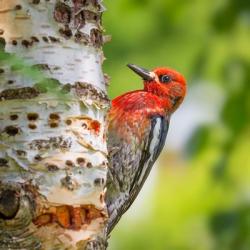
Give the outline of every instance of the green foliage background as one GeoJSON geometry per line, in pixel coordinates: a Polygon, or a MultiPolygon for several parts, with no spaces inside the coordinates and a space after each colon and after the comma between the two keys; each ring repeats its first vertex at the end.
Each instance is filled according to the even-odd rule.
{"type": "MultiPolygon", "coordinates": [[[[110,96],[113,97],[130,90],[140,88],[141,84],[138,78],[125,67],[125,63],[134,63],[150,69],[162,65],[171,66],[184,74],[188,80],[189,88],[202,82],[219,88],[223,91],[224,101],[222,107],[218,107],[219,117],[215,122],[199,126],[190,136],[185,149],[180,152],[174,152],[177,159],[182,158],[181,162],[170,160],[171,156],[164,152],[159,161],[160,167],[157,173],[157,181],[154,187],[154,198],[150,202],[152,209],[140,220],[124,218],[111,236],[110,250],[135,250],[139,249],[170,250],[246,250],[250,249],[250,92],[250,1],[242,0],[120,0],[113,1],[106,0],[105,4],[108,10],[104,15],[104,25],[108,34],[112,34],[112,42],[104,46],[105,54],[108,59],[104,65],[104,69],[111,77],[110,96]]],[[[202,93],[201,98],[205,98],[207,93],[202,93]]],[[[140,207],[140,213],[144,214],[144,209],[140,207]]]]}

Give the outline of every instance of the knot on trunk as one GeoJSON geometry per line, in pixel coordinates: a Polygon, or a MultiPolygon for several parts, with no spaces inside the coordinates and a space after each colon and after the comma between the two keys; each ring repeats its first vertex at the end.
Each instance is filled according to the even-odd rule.
{"type": "Polygon", "coordinates": [[[17,213],[19,209],[20,204],[20,200],[18,191],[9,189],[5,189],[0,191],[0,219],[1,217],[4,219],[10,219],[14,218],[17,213]]]}

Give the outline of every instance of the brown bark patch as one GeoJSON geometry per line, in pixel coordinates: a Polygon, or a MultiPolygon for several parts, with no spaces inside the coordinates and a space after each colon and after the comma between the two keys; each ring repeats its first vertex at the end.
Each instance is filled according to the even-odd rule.
{"type": "Polygon", "coordinates": [[[98,13],[87,10],[84,10],[83,13],[84,20],[92,21],[97,22],[101,21],[100,20],[100,14],[98,13]]]}
{"type": "Polygon", "coordinates": [[[49,116],[50,119],[55,120],[60,120],[60,118],[59,114],[55,113],[51,113],[49,116]]]}
{"type": "Polygon", "coordinates": [[[39,91],[37,89],[30,87],[22,87],[24,88],[8,89],[4,90],[1,92],[0,93],[0,101],[4,100],[21,99],[29,99],[37,97],[39,95],[39,91]]]}
{"type": "Polygon", "coordinates": [[[84,209],[85,209],[86,213],[86,217],[87,223],[89,223],[93,220],[101,217],[105,217],[105,215],[103,211],[98,209],[93,205],[82,205],[81,208],[84,209]]]}
{"type": "Polygon", "coordinates": [[[76,82],[73,88],[75,88],[76,95],[79,97],[87,100],[88,99],[92,100],[95,104],[102,106],[102,105],[107,106],[109,106],[110,102],[108,97],[105,92],[97,88],[90,84],[82,82],[76,82]]]}
{"type": "Polygon", "coordinates": [[[87,168],[92,168],[93,166],[91,162],[88,162],[87,164],[87,168]]]}
{"type": "Polygon", "coordinates": [[[79,156],[76,160],[77,162],[80,166],[84,166],[86,162],[84,158],[80,157],[79,156]]]}
{"type": "Polygon", "coordinates": [[[72,36],[73,35],[71,29],[67,26],[69,25],[65,25],[65,27],[64,28],[60,28],[59,31],[60,34],[66,39],[70,39],[72,36]]]}
{"type": "Polygon", "coordinates": [[[93,46],[98,48],[102,46],[103,44],[103,39],[102,32],[100,30],[96,29],[92,29],[90,32],[90,36],[91,42],[93,45],[93,46]]]}
{"type": "Polygon", "coordinates": [[[73,167],[74,165],[74,163],[70,160],[66,160],[65,164],[70,167],[73,167]]]}
{"type": "Polygon", "coordinates": [[[28,113],[27,115],[27,119],[31,121],[34,121],[38,119],[39,118],[39,114],[37,113],[28,113]]]}
{"type": "Polygon", "coordinates": [[[53,215],[48,213],[49,214],[44,214],[36,218],[37,219],[32,222],[39,227],[45,225],[46,225],[52,222],[53,220],[53,215]]]}
{"type": "Polygon", "coordinates": [[[49,126],[52,128],[57,128],[59,126],[58,122],[54,121],[50,121],[52,122],[49,122],[49,126]]]}
{"type": "Polygon", "coordinates": [[[59,2],[58,2],[55,7],[54,12],[54,18],[57,22],[66,24],[70,23],[71,17],[71,8],[67,5],[63,3],[59,2]]]}
{"type": "Polygon", "coordinates": [[[44,150],[53,149],[51,150],[58,149],[63,149],[61,150],[67,149],[71,147],[72,142],[70,138],[65,138],[61,136],[59,137],[52,137],[47,140],[39,139],[41,140],[33,140],[29,145],[30,149],[35,150],[44,150]]]}
{"type": "Polygon", "coordinates": [[[32,123],[29,123],[28,126],[30,129],[35,130],[37,128],[36,124],[32,123]]]}
{"type": "Polygon", "coordinates": [[[50,172],[54,172],[58,170],[59,170],[58,166],[54,164],[49,164],[47,167],[50,172]]]}
{"type": "Polygon", "coordinates": [[[75,34],[75,42],[84,44],[85,45],[89,44],[90,40],[90,37],[86,34],[83,33],[79,31],[78,30],[75,34]]]}
{"type": "Polygon", "coordinates": [[[82,226],[82,225],[91,223],[92,220],[106,216],[104,212],[103,211],[98,209],[93,205],[83,205],[79,207],[75,207],[67,205],[61,205],[63,206],[50,207],[42,214],[36,217],[33,221],[34,224],[40,227],[41,226],[45,226],[50,223],[58,223],[61,227],[74,230],[80,230],[82,226]]]}

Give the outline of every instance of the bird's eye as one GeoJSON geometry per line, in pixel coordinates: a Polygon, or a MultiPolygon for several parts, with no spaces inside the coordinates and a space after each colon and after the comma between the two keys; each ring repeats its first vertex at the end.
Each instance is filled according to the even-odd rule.
{"type": "Polygon", "coordinates": [[[161,75],[159,78],[160,82],[164,83],[168,83],[172,80],[170,76],[168,75],[161,75]]]}

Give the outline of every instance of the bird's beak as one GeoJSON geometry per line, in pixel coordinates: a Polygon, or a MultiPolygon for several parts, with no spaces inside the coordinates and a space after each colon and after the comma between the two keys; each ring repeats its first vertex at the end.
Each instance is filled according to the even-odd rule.
{"type": "Polygon", "coordinates": [[[155,78],[155,74],[152,72],[148,71],[148,70],[133,64],[127,64],[127,66],[137,74],[143,78],[143,80],[150,81],[154,80],[155,78]]]}

